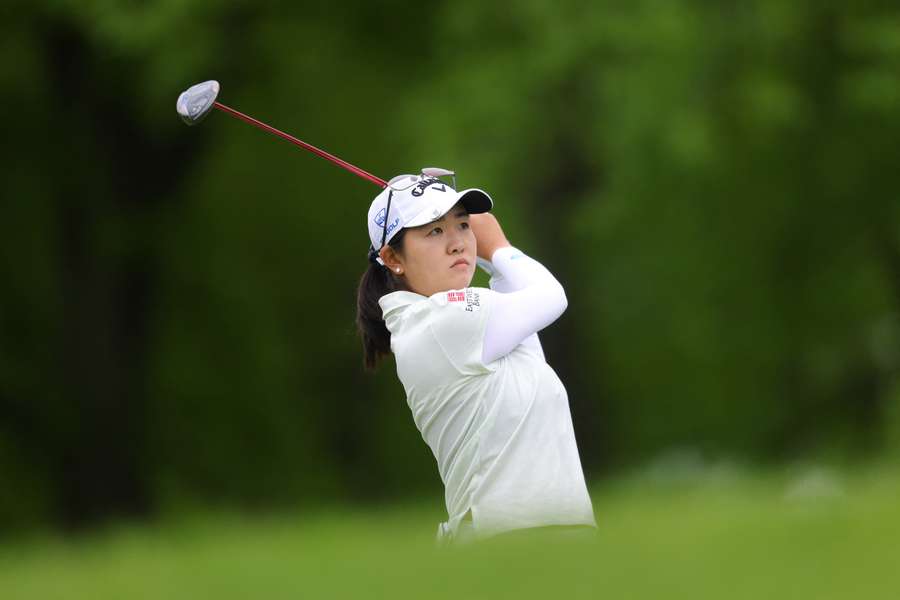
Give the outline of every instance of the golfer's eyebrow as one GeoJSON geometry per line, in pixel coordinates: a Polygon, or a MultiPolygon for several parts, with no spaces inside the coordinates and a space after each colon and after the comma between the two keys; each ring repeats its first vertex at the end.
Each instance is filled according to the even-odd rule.
{"type": "MultiPolygon", "coordinates": [[[[460,209],[452,216],[459,217],[465,217],[469,216],[467,211],[464,209],[460,209]]],[[[444,221],[449,213],[447,213],[434,221],[431,223],[438,223],[444,221]]]]}

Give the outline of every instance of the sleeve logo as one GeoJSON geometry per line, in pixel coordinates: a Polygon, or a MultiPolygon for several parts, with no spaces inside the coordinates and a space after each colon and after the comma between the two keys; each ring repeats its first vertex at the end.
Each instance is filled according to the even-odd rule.
{"type": "Polygon", "coordinates": [[[467,288],[463,291],[451,291],[447,292],[447,298],[448,302],[456,302],[465,303],[464,310],[468,312],[475,312],[481,308],[480,301],[480,294],[471,288],[467,288]]]}
{"type": "Polygon", "coordinates": [[[480,294],[471,288],[466,288],[465,293],[465,297],[466,305],[465,310],[469,312],[474,312],[481,309],[480,302],[480,294]]]}

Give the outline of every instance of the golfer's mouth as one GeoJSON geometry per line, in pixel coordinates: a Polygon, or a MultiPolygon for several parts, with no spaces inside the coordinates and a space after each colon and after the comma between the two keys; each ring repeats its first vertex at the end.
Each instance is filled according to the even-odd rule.
{"type": "Polygon", "coordinates": [[[469,262],[467,260],[463,259],[459,259],[451,265],[451,268],[456,268],[460,266],[464,266],[467,267],[469,266],[469,262]]]}

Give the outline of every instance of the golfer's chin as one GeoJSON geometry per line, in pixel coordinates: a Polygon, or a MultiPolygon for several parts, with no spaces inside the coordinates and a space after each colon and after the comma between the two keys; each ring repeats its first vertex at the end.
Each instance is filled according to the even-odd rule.
{"type": "Polygon", "coordinates": [[[449,289],[460,289],[468,287],[472,280],[475,271],[468,269],[458,269],[463,272],[455,274],[452,278],[452,284],[449,289]]]}
{"type": "Polygon", "coordinates": [[[414,288],[417,293],[427,296],[451,290],[456,290],[465,288],[470,285],[474,275],[474,268],[470,267],[466,269],[454,269],[460,272],[454,273],[447,273],[446,276],[439,279],[435,278],[429,284],[414,288]]]}

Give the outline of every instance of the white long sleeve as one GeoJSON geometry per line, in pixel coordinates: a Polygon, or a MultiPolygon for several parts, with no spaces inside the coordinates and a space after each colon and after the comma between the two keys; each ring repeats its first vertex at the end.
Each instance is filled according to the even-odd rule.
{"type": "Polygon", "coordinates": [[[484,363],[491,362],[507,354],[521,343],[536,349],[543,359],[543,351],[536,333],[555,321],[567,308],[567,300],[562,286],[545,267],[516,248],[511,246],[495,250],[490,262],[480,260],[478,264],[492,275],[489,286],[496,292],[495,305],[486,326],[482,355],[484,363]]]}
{"type": "MultiPolygon", "coordinates": [[[[504,294],[517,291],[525,287],[525,282],[519,280],[522,278],[508,279],[498,272],[492,262],[479,257],[476,261],[477,265],[483,269],[490,277],[489,284],[489,288],[497,292],[504,294]],[[514,285],[514,281],[520,284],[518,287],[514,285]]],[[[538,353],[541,358],[545,359],[544,353],[537,331],[522,340],[521,345],[531,348],[538,353]]]]}

